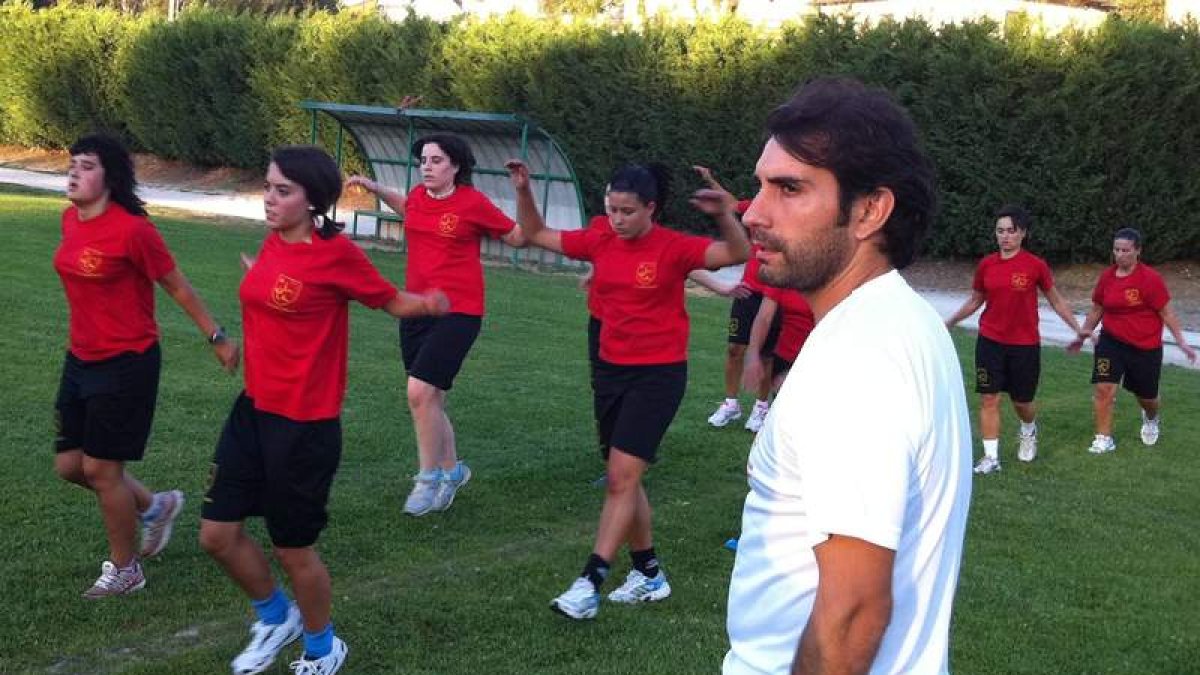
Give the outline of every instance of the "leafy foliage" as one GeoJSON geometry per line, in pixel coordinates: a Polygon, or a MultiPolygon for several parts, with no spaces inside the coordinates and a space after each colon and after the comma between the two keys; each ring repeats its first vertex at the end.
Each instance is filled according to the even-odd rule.
{"type": "MultiPolygon", "coordinates": [[[[63,7],[39,12],[24,4],[6,4],[0,15],[0,141],[61,147],[90,127],[123,129],[142,150],[203,164],[260,167],[272,145],[308,140],[310,119],[295,103],[304,99],[388,105],[411,93],[423,95],[425,107],[524,113],[554,134],[576,166],[591,208],[600,209],[602,187],[615,166],[629,162],[665,162],[677,177],[666,211],[667,222],[695,230],[709,227],[685,202],[694,181],[689,165],[709,164],[742,196],[751,193],[764,116],[801,82],[818,74],[848,74],[888,89],[909,108],[939,169],[942,213],[926,251],[937,256],[975,256],[990,249],[990,216],[1002,202],[1024,202],[1038,217],[1031,245],[1053,261],[1107,260],[1111,232],[1132,222],[1146,231],[1149,260],[1200,258],[1200,170],[1186,150],[1200,145],[1200,27],[1166,26],[1114,16],[1095,31],[1048,35],[1022,16],[933,28],[918,19],[863,26],[846,17],[817,16],[768,32],[733,17],[684,23],[651,17],[636,29],[581,19],[537,20],[516,14],[441,24],[413,17],[398,23],[361,13],[268,16],[192,8],[173,24],[156,17],[131,18],[106,9],[63,7]]],[[[332,146],[335,129],[322,125],[319,138],[332,146]]],[[[351,147],[350,168],[362,166],[351,147]]]]}

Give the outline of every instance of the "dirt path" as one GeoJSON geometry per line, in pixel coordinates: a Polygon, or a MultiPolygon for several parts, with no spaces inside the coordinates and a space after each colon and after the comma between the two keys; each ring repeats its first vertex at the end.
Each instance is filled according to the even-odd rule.
{"type": "MultiPolygon", "coordinates": [[[[231,200],[243,201],[257,197],[261,189],[263,174],[254,171],[228,168],[204,169],[147,155],[135,155],[135,161],[138,178],[146,187],[158,187],[212,194],[227,194],[231,200]]],[[[1162,274],[1172,294],[1173,306],[1185,329],[1193,331],[1200,330],[1200,262],[1185,261],[1154,265],[1162,274]]],[[[914,287],[951,293],[970,293],[976,261],[946,261],[928,260],[918,262],[902,273],[914,287]]],[[[1100,264],[1057,266],[1054,272],[1059,289],[1077,314],[1084,314],[1090,307],[1090,293],[1104,265],[1100,264]]],[[[65,172],[69,158],[65,151],[52,151],[0,145],[0,165],[38,171],[65,172]]],[[[362,195],[350,195],[339,204],[339,209],[367,207],[362,195]]]]}

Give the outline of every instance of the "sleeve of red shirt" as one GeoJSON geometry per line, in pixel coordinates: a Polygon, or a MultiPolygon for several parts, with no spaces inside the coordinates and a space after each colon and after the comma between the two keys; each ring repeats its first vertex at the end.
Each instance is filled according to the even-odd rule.
{"type": "Polygon", "coordinates": [[[987,257],[978,264],[972,284],[973,290],[980,293],[985,293],[984,276],[985,264],[987,257]]]}
{"type": "Polygon", "coordinates": [[[1054,281],[1053,274],[1048,264],[1040,258],[1038,258],[1039,272],[1038,285],[1044,293],[1054,287],[1054,281]]]}
{"type": "Polygon", "coordinates": [[[588,261],[592,260],[594,243],[597,239],[596,235],[601,228],[592,228],[560,232],[563,254],[573,259],[588,261]]]}
{"type": "Polygon", "coordinates": [[[474,205],[471,215],[471,219],[478,228],[487,236],[494,238],[507,234],[517,226],[515,221],[510,218],[482,193],[478,193],[479,198],[474,205]]]}
{"type": "Polygon", "coordinates": [[[132,264],[151,280],[157,281],[175,269],[176,264],[158,230],[147,220],[143,220],[132,228],[128,244],[128,254],[132,264]]]}
{"type": "Polygon", "coordinates": [[[1170,298],[1169,292],[1162,277],[1156,272],[1152,272],[1148,275],[1149,281],[1147,284],[1147,304],[1157,312],[1162,310],[1167,304],[1170,298]]]}
{"type": "Polygon", "coordinates": [[[684,275],[694,270],[705,267],[705,258],[708,247],[716,242],[706,237],[680,234],[678,239],[673,247],[674,257],[684,275]]]}
{"type": "Polygon", "coordinates": [[[340,288],[349,297],[372,309],[379,309],[398,295],[398,290],[392,283],[382,276],[360,248],[340,235],[339,238],[343,251],[339,261],[338,282],[340,288]]]}
{"type": "Polygon", "coordinates": [[[762,291],[763,296],[772,300],[778,303],[783,289],[777,287],[764,285],[762,291]]]}

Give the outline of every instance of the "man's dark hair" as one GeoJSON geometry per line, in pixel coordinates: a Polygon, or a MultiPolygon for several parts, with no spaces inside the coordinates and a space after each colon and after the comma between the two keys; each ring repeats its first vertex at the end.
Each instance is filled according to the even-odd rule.
{"type": "Polygon", "coordinates": [[[1002,218],[1008,217],[1016,228],[1023,232],[1027,232],[1030,228],[1033,222],[1032,215],[1022,207],[1014,204],[1003,205],[996,213],[994,217],[998,220],[1002,218]]]}
{"type": "Polygon", "coordinates": [[[472,150],[465,140],[456,135],[447,133],[436,133],[420,138],[412,144],[411,153],[418,162],[424,146],[429,143],[434,143],[447,155],[452,163],[458,167],[454,179],[455,185],[472,185],[472,171],[476,163],[472,150]]]}
{"type": "Polygon", "coordinates": [[[92,133],[79,138],[69,148],[69,155],[96,154],[103,169],[105,185],[109,191],[109,199],[118,204],[132,215],[147,216],[144,201],[136,195],[137,184],[132,157],[121,141],[115,137],[104,133],[92,133]]]}
{"type": "Polygon", "coordinates": [[[896,198],[893,210],[883,227],[884,240],[883,249],[893,267],[902,269],[911,263],[931,226],[937,205],[933,167],[919,145],[915,126],[905,110],[881,89],[868,88],[856,80],[845,78],[818,78],[805,83],[789,101],[772,112],[767,121],[767,131],[789,153],[804,163],[832,171],[838,183],[841,222],[847,222],[853,201],[880,188],[889,188],[896,198]]]}

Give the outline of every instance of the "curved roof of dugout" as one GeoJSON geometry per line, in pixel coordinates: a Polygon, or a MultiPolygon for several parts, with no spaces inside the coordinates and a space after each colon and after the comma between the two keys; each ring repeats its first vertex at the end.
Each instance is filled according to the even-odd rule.
{"type": "Polygon", "coordinates": [[[384,184],[409,190],[420,182],[419,158],[411,155],[412,143],[423,136],[436,132],[450,132],[462,137],[469,143],[476,160],[473,176],[474,186],[486,194],[505,213],[515,218],[516,202],[504,163],[514,157],[522,159],[530,169],[531,186],[540,211],[549,225],[562,229],[579,229],[586,223],[579,183],[571,162],[556,141],[534,122],[522,116],[514,114],[368,106],[309,101],[301,101],[300,107],[311,112],[313,140],[317,138],[319,113],[324,113],[339,123],[338,151],[340,156],[342,130],[348,132],[368,162],[374,179],[384,184]]]}

